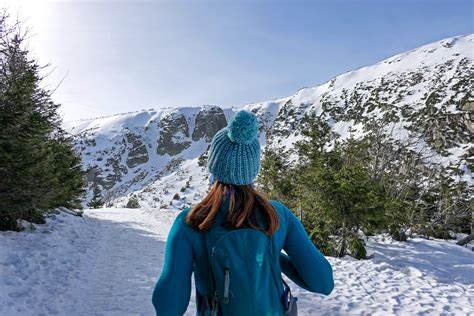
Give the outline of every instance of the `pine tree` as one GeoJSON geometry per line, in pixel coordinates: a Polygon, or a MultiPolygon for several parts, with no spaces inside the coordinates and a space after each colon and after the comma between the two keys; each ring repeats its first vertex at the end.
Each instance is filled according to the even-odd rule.
{"type": "Polygon", "coordinates": [[[448,175],[445,169],[439,169],[441,170],[433,181],[433,184],[428,193],[423,199],[423,203],[424,207],[423,212],[424,218],[423,225],[419,232],[429,237],[450,239],[450,232],[456,232],[471,233],[472,217],[472,194],[467,183],[462,181],[457,181],[448,175]]]}
{"type": "Polygon", "coordinates": [[[84,187],[85,185],[84,173],[82,167],[82,162],[79,155],[75,151],[73,147],[73,141],[66,133],[62,132],[61,134],[56,136],[50,144],[53,160],[53,173],[55,176],[58,186],[54,193],[53,201],[56,206],[64,206],[70,208],[82,208],[81,203],[81,198],[85,191],[84,187]]]}
{"type": "Polygon", "coordinates": [[[80,161],[61,127],[61,121],[58,111],[59,105],[52,101],[51,92],[41,87],[42,78],[39,74],[41,67],[30,57],[24,41],[25,35],[21,31],[18,23],[10,27],[7,23],[8,16],[4,12],[0,17],[0,125],[2,129],[0,136],[0,229],[20,230],[17,220],[21,219],[37,223],[44,223],[44,214],[58,206],[78,206],[78,200],[82,192],[84,174],[80,166],[80,161]]]}
{"type": "Polygon", "coordinates": [[[88,207],[96,209],[101,207],[103,204],[102,198],[101,191],[98,185],[96,183],[93,187],[93,196],[91,200],[87,205],[88,205],[88,207]]]}
{"type": "Polygon", "coordinates": [[[281,165],[275,152],[266,153],[267,157],[262,165],[262,176],[263,188],[270,191],[274,195],[279,195],[291,203],[291,207],[300,217],[309,235],[318,248],[328,255],[342,256],[349,254],[357,258],[365,258],[366,254],[364,241],[358,233],[370,227],[382,225],[383,219],[384,194],[382,189],[377,182],[371,179],[368,165],[369,157],[367,153],[369,144],[366,140],[357,140],[350,139],[344,143],[337,143],[336,138],[328,123],[313,114],[304,118],[302,130],[303,140],[297,142],[295,148],[298,158],[293,165],[281,165]],[[287,178],[286,182],[281,180],[280,175],[287,178]]]}
{"type": "Polygon", "coordinates": [[[261,171],[257,180],[257,184],[261,190],[268,194],[270,198],[282,201],[284,203],[291,207],[294,203],[292,178],[290,161],[289,156],[289,152],[284,150],[284,148],[267,144],[263,151],[263,157],[261,165],[261,171]]]}

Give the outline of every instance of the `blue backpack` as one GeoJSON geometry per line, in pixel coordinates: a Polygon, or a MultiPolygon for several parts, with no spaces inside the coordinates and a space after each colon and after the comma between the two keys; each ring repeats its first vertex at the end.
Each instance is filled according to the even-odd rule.
{"type": "Polygon", "coordinates": [[[203,255],[207,269],[205,274],[208,291],[198,315],[211,316],[223,315],[228,316],[234,315],[259,316],[278,316],[287,314],[289,289],[282,279],[280,270],[276,263],[280,258],[276,258],[273,238],[258,230],[243,228],[228,231],[212,239],[212,229],[202,233],[203,239],[203,255]]]}

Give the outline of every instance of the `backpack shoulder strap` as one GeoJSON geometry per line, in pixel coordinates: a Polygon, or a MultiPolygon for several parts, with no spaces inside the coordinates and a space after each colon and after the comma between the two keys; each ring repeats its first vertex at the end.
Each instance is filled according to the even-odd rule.
{"type": "MultiPolygon", "coordinates": [[[[216,284],[214,276],[210,262],[211,261],[210,252],[212,249],[212,244],[210,240],[209,233],[216,223],[214,222],[208,230],[201,232],[202,240],[202,254],[204,266],[205,273],[206,291],[207,291],[204,295],[204,303],[202,309],[203,315],[207,316],[209,314],[206,312],[210,311],[211,315],[217,315],[219,310],[216,284]]],[[[227,198],[221,204],[220,208],[228,207],[229,202],[227,198]]]]}
{"type": "MultiPolygon", "coordinates": [[[[290,286],[285,281],[281,273],[277,272],[273,264],[271,264],[272,273],[274,277],[277,288],[280,289],[280,283],[277,281],[279,280],[281,281],[281,285],[283,288],[283,292],[280,298],[280,301],[283,305],[285,312],[289,309],[291,304],[296,305],[297,298],[293,297],[290,286]]],[[[270,252],[272,257],[272,261],[275,263],[280,258],[275,256],[275,246],[273,240],[275,239],[271,236],[267,236],[270,240],[270,245],[271,249],[270,252]]],[[[296,307],[291,307],[294,308],[296,311],[296,307]]]]}
{"type": "Polygon", "coordinates": [[[269,246],[270,250],[269,251],[271,259],[272,264],[270,264],[270,268],[271,268],[274,281],[277,288],[279,291],[281,288],[281,284],[283,284],[279,281],[283,281],[283,279],[280,272],[279,274],[275,266],[278,259],[280,258],[275,256],[275,247],[274,240],[273,236],[266,236],[268,239],[269,246]]]}
{"type": "Polygon", "coordinates": [[[209,238],[209,231],[207,230],[202,232],[202,240],[203,258],[205,270],[206,286],[206,292],[204,296],[205,300],[203,306],[204,315],[207,315],[207,311],[211,311],[211,316],[217,315],[219,309],[216,289],[216,284],[212,270],[212,266],[210,264],[210,260],[209,249],[212,249],[209,238]]]}

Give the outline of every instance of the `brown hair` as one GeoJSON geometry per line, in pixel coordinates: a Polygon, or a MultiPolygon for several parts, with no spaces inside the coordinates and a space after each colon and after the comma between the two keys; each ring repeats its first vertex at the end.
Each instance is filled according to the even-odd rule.
{"type": "Polygon", "coordinates": [[[278,215],[275,209],[268,199],[261,193],[257,191],[250,185],[231,185],[216,181],[209,192],[204,199],[191,209],[186,218],[186,223],[190,226],[198,230],[203,231],[210,228],[223,200],[225,194],[229,192],[229,211],[227,217],[227,224],[234,228],[239,228],[248,227],[260,230],[264,232],[268,235],[272,235],[279,227],[279,222],[278,215]],[[267,221],[267,229],[261,229],[252,218],[255,218],[255,208],[261,210],[267,221]]]}

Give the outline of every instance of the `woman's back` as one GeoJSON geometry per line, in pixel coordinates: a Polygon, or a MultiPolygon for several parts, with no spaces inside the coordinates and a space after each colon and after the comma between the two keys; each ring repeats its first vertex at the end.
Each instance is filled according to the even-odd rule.
{"type": "Polygon", "coordinates": [[[194,271],[196,291],[197,314],[207,315],[212,311],[217,315],[282,315],[284,311],[282,301],[283,289],[281,273],[284,273],[300,286],[310,291],[329,295],[334,286],[331,265],[310,241],[301,223],[287,207],[276,201],[271,201],[254,189],[253,183],[260,169],[260,146],[257,138],[258,124],[255,116],[251,112],[240,111],[231,120],[228,126],[217,133],[212,140],[209,151],[208,170],[216,180],[204,199],[192,207],[181,212],[177,217],[168,236],[163,271],[153,293],[153,303],[158,315],[182,315],[187,309],[191,291],[191,276],[194,271]]]}
{"type": "MultiPolygon", "coordinates": [[[[165,260],[161,277],[155,288],[153,302],[159,315],[182,315],[186,310],[189,302],[191,278],[190,272],[194,271],[196,291],[196,300],[197,312],[202,306],[205,295],[209,289],[205,271],[208,267],[205,257],[203,232],[199,232],[186,224],[186,217],[191,209],[186,209],[179,214],[170,232],[167,243],[165,260]]],[[[277,211],[280,221],[280,225],[277,231],[272,236],[276,257],[276,274],[280,271],[284,273],[297,284],[308,291],[328,295],[332,290],[334,286],[331,266],[327,260],[316,248],[309,239],[301,223],[287,207],[276,201],[270,201],[277,211]],[[286,255],[280,252],[285,249],[286,255]]],[[[211,243],[215,243],[232,229],[225,225],[225,217],[228,210],[224,202],[216,217],[216,221],[209,232],[211,243]]],[[[249,244],[243,244],[235,249],[253,249],[255,245],[249,244]]],[[[279,307],[279,302],[274,302],[275,307],[279,307]]],[[[239,315],[240,310],[235,313],[239,315]]]]}

